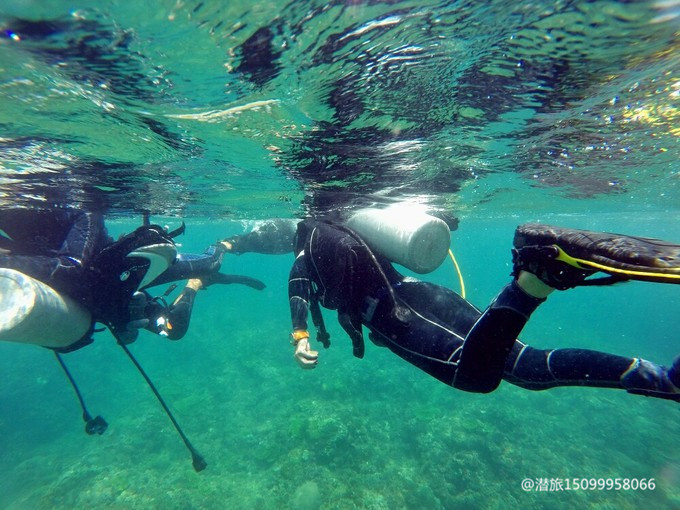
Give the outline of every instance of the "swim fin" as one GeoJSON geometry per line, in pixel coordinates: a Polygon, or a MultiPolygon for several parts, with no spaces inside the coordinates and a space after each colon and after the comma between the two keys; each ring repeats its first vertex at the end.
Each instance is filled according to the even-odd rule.
{"type": "Polygon", "coordinates": [[[584,279],[597,271],[610,275],[608,283],[627,280],[638,280],[662,283],[671,283],[680,284],[680,245],[670,243],[663,240],[556,227],[542,224],[523,224],[516,229],[514,240],[515,254],[515,272],[521,269],[536,273],[535,269],[541,265],[540,258],[544,258],[547,265],[558,263],[566,264],[581,274],[580,281],[571,281],[565,288],[580,285],[602,284],[595,280],[584,279]]]}
{"type": "Polygon", "coordinates": [[[247,286],[257,290],[262,290],[267,286],[261,281],[250,277],[238,275],[226,274],[216,272],[200,278],[204,288],[214,284],[239,284],[247,286]]]}

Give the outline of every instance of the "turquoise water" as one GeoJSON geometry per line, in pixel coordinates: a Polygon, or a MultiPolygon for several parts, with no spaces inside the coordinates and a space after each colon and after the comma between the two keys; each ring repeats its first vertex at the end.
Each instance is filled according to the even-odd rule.
{"type": "MultiPolygon", "coordinates": [[[[0,506],[13,509],[65,508],[569,508],[589,506],[595,508],[677,508],[680,471],[677,404],[605,389],[563,388],[531,393],[504,383],[493,395],[460,393],[428,377],[389,353],[368,343],[364,360],[353,359],[348,338],[326,312],[333,343],[314,372],[302,372],[293,361],[287,335],[289,328],[286,287],[290,256],[245,255],[226,259],[223,270],[260,277],[268,286],[263,292],[235,287],[211,288],[199,295],[189,334],[177,343],[144,333],[131,348],[158,387],[197,450],[207,459],[208,467],[198,475],[191,468],[190,457],[147,387],[108,333],[100,333],[94,345],[65,357],[93,414],[102,414],[111,425],[103,436],[84,435],[77,402],[52,355],[40,348],[3,344],[0,365],[3,374],[0,421],[2,486],[0,506]],[[519,484],[525,478],[655,478],[654,491],[523,492],[519,484]]],[[[677,353],[676,319],[679,307],[675,287],[632,282],[615,288],[570,290],[553,296],[534,316],[521,338],[538,347],[584,347],[667,362],[677,353]]],[[[464,221],[452,242],[464,275],[469,299],[483,307],[508,277],[513,217],[464,221]]],[[[652,226],[669,238],[680,238],[678,223],[658,223],[651,218],[616,216],[544,217],[562,224],[644,231],[652,226]]],[[[196,223],[190,224],[183,249],[197,249],[219,232],[233,232],[240,225],[196,223]]],[[[427,279],[455,288],[459,286],[452,266],[445,265],[427,279]]]]}
{"type": "MultiPolygon", "coordinates": [[[[4,1],[0,13],[0,202],[3,207],[75,204],[104,208],[114,235],[137,227],[143,211],[171,228],[186,220],[181,251],[199,252],[216,239],[245,230],[244,221],[278,216],[299,217],[376,202],[416,201],[459,221],[451,241],[472,303],[483,308],[508,279],[513,228],[530,221],[679,240],[677,6],[672,2],[290,2],[120,2],[4,1]]],[[[36,347],[3,343],[0,352],[0,508],[15,509],[257,509],[677,508],[680,504],[680,454],[677,404],[607,389],[563,388],[534,393],[505,384],[489,396],[463,393],[443,385],[370,343],[364,360],[353,359],[348,339],[329,312],[325,316],[333,341],[314,372],[302,372],[294,362],[288,341],[287,276],[293,257],[246,254],[226,258],[222,271],[261,278],[268,288],[214,287],[199,294],[189,333],[177,343],[144,332],[130,348],[156,384],[194,446],[209,462],[206,470],[195,474],[187,451],[147,386],[108,332],[98,333],[95,344],[65,357],[93,415],[102,414],[110,424],[104,436],[86,436],[75,396],[50,352],[36,347]],[[654,478],[654,490],[523,491],[525,479],[654,478]]],[[[522,339],[536,347],[582,347],[669,363],[678,352],[677,319],[680,308],[676,286],[633,282],[609,288],[576,289],[551,295],[522,333],[522,339]]],[[[459,290],[455,269],[448,263],[423,278],[459,290]]]]}

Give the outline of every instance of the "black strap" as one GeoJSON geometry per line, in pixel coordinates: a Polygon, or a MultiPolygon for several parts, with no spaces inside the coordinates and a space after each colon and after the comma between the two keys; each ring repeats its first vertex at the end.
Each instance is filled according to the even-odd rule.
{"type": "Polygon", "coordinates": [[[362,325],[360,320],[357,316],[345,311],[338,311],[338,321],[350,338],[353,346],[353,355],[360,359],[364,357],[365,345],[362,330],[362,325]]]}
{"type": "Polygon", "coordinates": [[[73,352],[89,345],[94,342],[93,334],[103,330],[96,330],[94,326],[95,326],[95,322],[92,322],[88,330],[80,339],[69,345],[61,347],[45,347],[54,351],[61,363],[61,359],[59,357],[57,353],[63,354],[73,352]]]}
{"type": "Polygon", "coordinates": [[[330,347],[330,334],[326,331],[324,320],[320,309],[318,297],[317,298],[316,293],[312,293],[310,304],[310,311],[313,323],[317,330],[317,341],[321,343],[326,349],[330,347]]]}

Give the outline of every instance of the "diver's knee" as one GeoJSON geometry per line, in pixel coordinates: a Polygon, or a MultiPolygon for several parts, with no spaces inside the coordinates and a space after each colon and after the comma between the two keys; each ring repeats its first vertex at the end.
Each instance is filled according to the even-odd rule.
{"type": "Polygon", "coordinates": [[[473,377],[469,375],[464,375],[457,372],[452,384],[453,387],[463,391],[475,393],[490,393],[496,390],[500,384],[501,379],[485,377],[473,377]]]}

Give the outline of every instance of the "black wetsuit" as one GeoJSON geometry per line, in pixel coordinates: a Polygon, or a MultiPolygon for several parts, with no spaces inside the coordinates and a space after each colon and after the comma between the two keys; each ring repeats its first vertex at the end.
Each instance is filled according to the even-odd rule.
{"type": "MultiPolygon", "coordinates": [[[[172,242],[158,226],[142,227],[114,242],[108,234],[102,214],[70,209],[60,209],[40,211],[24,209],[0,210],[0,267],[17,270],[42,282],[72,298],[92,313],[93,319],[92,327],[85,337],[63,351],[74,350],[90,343],[94,322],[105,323],[119,340],[134,339],[135,335],[130,335],[129,323],[145,318],[149,321],[146,328],[156,333],[170,329],[160,327],[158,319],[162,317],[164,324],[172,323],[172,330],[167,336],[173,339],[180,339],[187,330],[196,292],[187,288],[171,306],[155,299],[147,292],[143,309],[135,309],[133,296],[148,266],[148,262],[127,258],[128,253],[137,247],[148,244],[172,242]]],[[[203,254],[180,254],[168,269],[145,287],[149,288],[174,281],[195,278],[206,278],[218,272],[225,251],[211,245],[203,254]]],[[[243,283],[240,278],[233,276],[227,283],[243,283]]]]}
{"type": "Polygon", "coordinates": [[[307,317],[315,299],[326,308],[337,310],[339,321],[352,340],[357,356],[363,356],[362,325],[368,327],[372,342],[386,347],[402,358],[441,381],[467,391],[488,392],[496,388],[501,378],[524,388],[539,390],[557,386],[576,385],[622,388],[620,377],[634,363],[633,359],[582,349],[541,350],[530,347],[516,339],[532,312],[543,301],[528,296],[513,282],[505,287],[484,313],[453,292],[441,286],[404,277],[384,258],[371,252],[356,235],[341,227],[308,220],[299,225],[296,249],[297,256],[290,273],[289,284],[290,311],[294,330],[307,330],[307,317]]]}

